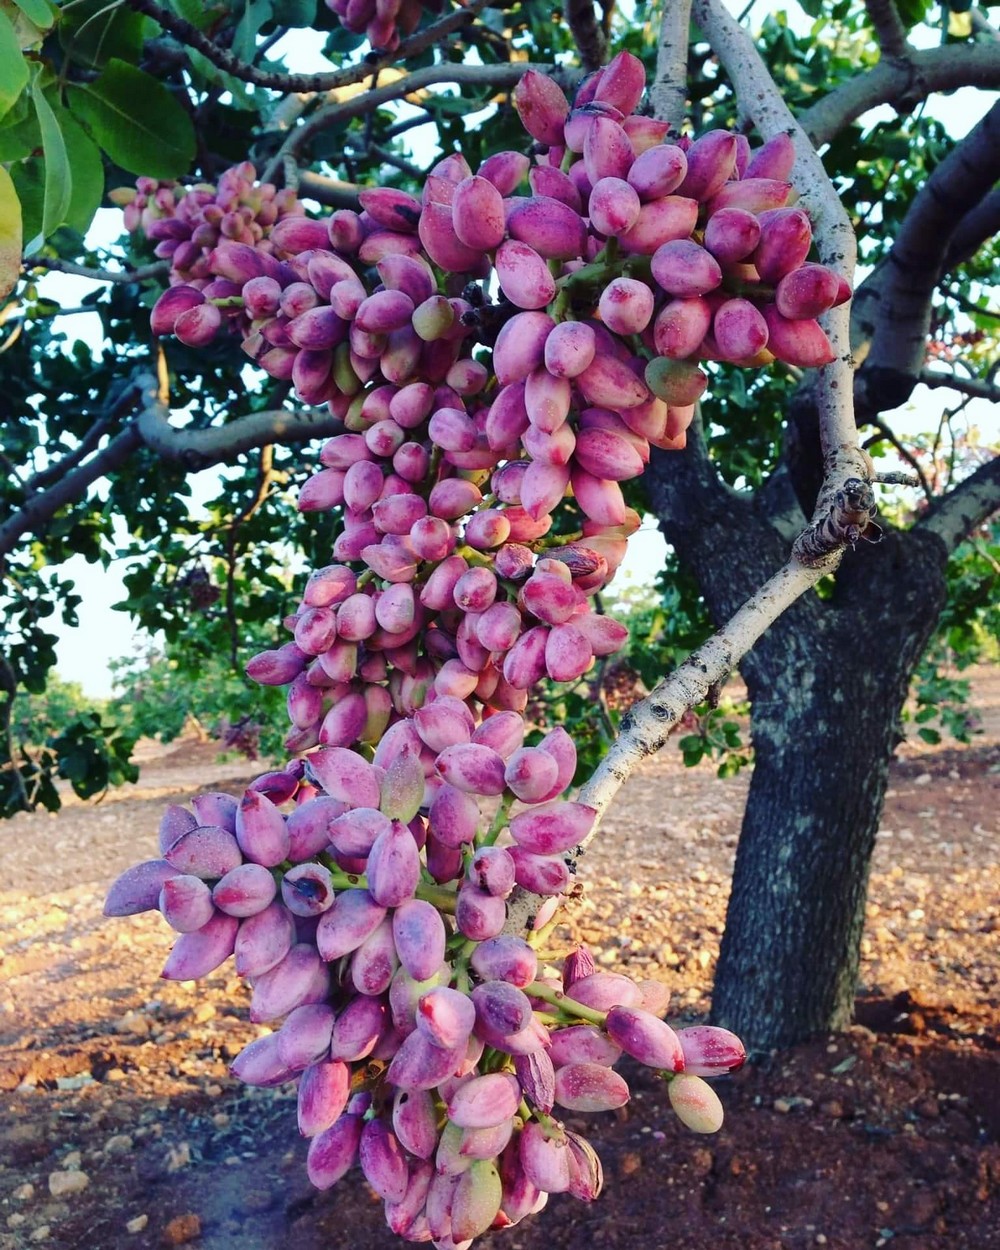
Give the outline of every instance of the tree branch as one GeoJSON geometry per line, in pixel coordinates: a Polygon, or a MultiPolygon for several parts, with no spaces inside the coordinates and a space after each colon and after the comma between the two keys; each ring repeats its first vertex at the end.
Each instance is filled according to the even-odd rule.
{"type": "Polygon", "coordinates": [[[364,80],[374,71],[413,57],[469,24],[490,0],[468,0],[467,4],[401,42],[393,52],[385,55],[372,54],[358,65],[322,74],[295,74],[262,70],[241,60],[230,51],[221,47],[197,28],[153,0],[126,0],[130,8],[151,17],[182,44],[199,52],[218,68],[236,78],[257,86],[285,93],[323,93],[364,80]]]}
{"type": "Polygon", "coordinates": [[[273,443],[292,445],[343,432],[343,422],[322,410],[302,410],[295,412],[285,409],[277,409],[247,414],[223,426],[197,429],[178,429],[169,423],[167,406],[156,398],[145,405],[138,418],[137,426],[142,442],[167,460],[180,462],[188,469],[194,471],[232,459],[243,452],[273,443]]]}
{"type": "MultiPolygon", "coordinates": [[[[738,609],[730,621],[671,674],[659,682],[650,694],[632,706],[621,722],[619,735],[594,773],[579,792],[578,801],[594,808],[597,813],[595,825],[580,849],[595,835],[601,818],[616,794],[639,764],[662,747],[687,710],[704,700],[712,687],[722,684],[747,652],[786,609],[817,583],[831,568],[806,567],[793,557],[738,609]]],[[[522,932],[543,902],[539,897],[518,888],[509,898],[505,933],[522,932]]]]}
{"type": "Polygon", "coordinates": [[[932,311],[932,297],[940,280],[952,234],[967,211],[990,191],[1000,162],[1000,104],[996,104],[936,168],[910,205],[890,252],[863,285],[854,302],[855,350],[861,362],[855,388],[860,408],[869,415],[897,407],[908,399],[923,367],[932,311]]]}
{"type": "MultiPolygon", "coordinates": [[[[692,15],[734,83],[741,111],[751,119],[765,140],[783,131],[791,136],[796,151],[792,178],[813,223],[813,235],[822,261],[852,285],[857,247],[852,225],[809,137],[790,112],[750,36],[717,0],[693,0],[692,15]]],[[[869,482],[872,464],[858,447],[853,408],[853,368],[851,356],[849,306],[845,304],[826,313],[824,325],[836,357],[832,363],[816,371],[814,386],[823,459],[824,475],[810,526],[798,541],[798,551],[817,556],[823,545],[836,539],[830,527],[830,518],[837,510],[838,497],[847,482],[869,482]]]]}
{"type": "Polygon", "coordinates": [[[34,256],[23,263],[26,270],[40,269],[83,277],[98,281],[120,284],[138,283],[157,277],[165,276],[169,271],[169,262],[164,260],[135,269],[116,271],[84,266],[55,257],[34,256]]]}
{"type": "Polygon", "coordinates": [[[910,52],[905,59],[883,60],[866,73],[853,77],[803,112],[799,118],[802,127],[818,146],[829,143],[844,127],[870,109],[882,104],[897,106],[902,111],[908,111],[921,100],[936,92],[950,91],[963,86],[975,86],[995,89],[1000,87],[1000,45],[991,43],[957,44],[910,52]]]}
{"type": "Polygon", "coordinates": [[[303,170],[298,177],[298,188],[301,198],[309,198],[329,207],[346,208],[360,211],[359,193],[362,188],[353,183],[346,182],[330,177],[303,170]]]}
{"type": "Polygon", "coordinates": [[[878,442],[887,441],[905,463],[909,464],[913,470],[928,502],[934,501],[933,491],[922,466],[913,454],[899,439],[893,430],[882,420],[875,418],[871,422],[878,434],[865,444],[866,448],[878,442]]]}
{"type": "Polygon", "coordinates": [[[567,9],[567,20],[577,44],[582,64],[585,70],[592,71],[602,66],[607,58],[608,48],[607,37],[603,27],[597,20],[593,0],[568,0],[567,9]]]}
{"type": "Polygon", "coordinates": [[[517,62],[508,64],[483,65],[450,64],[429,66],[400,76],[394,81],[376,89],[360,93],[352,98],[325,105],[299,126],[291,131],[265,171],[262,180],[270,181],[281,167],[285,156],[295,156],[314,134],[341,122],[367,113],[390,101],[414,95],[429,86],[440,84],[504,87],[514,86],[529,69],[536,69],[555,79],[562,85],[570,85],[578,76],[575,72],[527,62],[517,62]]]}
{"type": "Polygon", "coordinates": [[[884,58],[904,56],[908,49],[907,32],[900,18],[899,13],[893,0],[865,0],[865,8],[876,34],[884,58]]]}
{"type": "Polygon", "coordinates": [[[982,245],[1000,233],[1000,188],[990,192],[966,212],[955,228],[944,261],[944,271],[949,272],[973,257],[982,245]]]}
{"type": "Polygon", "coordinates": [[[974,398],[981,398],[995,403],[1000,401],[1000,385],[984,378],[965,376],[951,372],[947,373],[924,368],[919,375],[918,381],[931,388],[945,387],[974,398]]]}
{"type": "Polygon", "coordinates": [[[687,105],[688,52],[691,12],[691,0],[665,0],[660,32],[656,66],[651,95],[654,116],[669,123],[680,134],[686,115],[687,105]]]}
{"type": "Polygon", "coordinates": [[[49,488],[35,495],[19,510],[0,525],[0,567],[4,556],[10,553],[23,535],[38,531],[64,507],[79,501],[94,482],[121,467],[142,443],[137,427],[132,423],[119,433],[92,459],[72,470],[49,488]]]}
{"type": "Polygon", "coordinates": [[[913,528],[936,534],[944,543],[951,552],[970,534],[1000,509],[1000,454],[981,466],[936,503],[916,524],[913,528]]]}

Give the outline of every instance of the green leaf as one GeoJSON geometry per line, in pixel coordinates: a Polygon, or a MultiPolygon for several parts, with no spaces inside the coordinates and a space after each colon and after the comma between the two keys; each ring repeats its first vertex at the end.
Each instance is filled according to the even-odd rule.
{"type": "Polygon", "coordinates": [[[32,157],[13,166],[10,173],[21,207],[22,231],[23,239],[32,240],[42,235],[44,197],[45,164],[42,157],[32,157]]]}
{"type": "Polygon", "coordinates": [[[64,137],[54,112],[36,80],[32,87],[32,96],[39,122],[45,161],[45,176],[41,236],[37,236],[26,245],[26,252],[34,251],[44,238],[48,238],[66,219],[72,199],[72,172],[64,137]]]}
{"type": "Polygon", "coordinates": [[[175,178],[188,170],[196,150],[196,139],[191,119],[167,88],[150,75],[113,57],[99,77],[91,84],[69,88],[74,111],[89,129],[93,137],[115,162],[129,172],[157,178],[175,178]]]}
{"type": "Polygon", "coordinates": [[[0,125],[0,163],[10,163],[23,160],[30,156],[41,147],[41,139],[38,121],[31,103],[30,93],[24,93],[6,115],[0,125]]]}
{"type": "Polygon", "coordinates": [[[255,57],[257,36],[262,26],[272,19],[272,7],[271,0],[246,0],[246,7],[233,38],[232,50],[239,59],[247,63],[252,63],[255,57]]]}
{"type": "Polygon", "coordinates": [[[918,730],[918,735],[921,739],[929,744],[935,745],[941,742],[941,736],[938,731],[928,728],[922,728],[918,730]]]}
{"type": "Polygon", "coordinates": [[[30,77],[28,68],[12,25],[6,16],[0,11],[0,117],[5,116],[17,100],[30,77]]]}
{"type": "Polygon", "coordinates": [[[255,100],[243,81],[221,70],[195,49],[189,49],[187,55],[193,70],[208,82],[219,85],[232,96],[234,105],[242,110],[258,110],[260,100],[255,100]]]}
{"type": "Polygon", "coordinates": [[[272,0],[273,20],[278,26],[301,27],[309,27],[315,24],[316,16],[316,0],[272,0]]]}
{"type": "Polygon", "coordinates": [[[0,298],[4,297],[14,286],[19,275],[22,247],[22,218],[20,201],[12,179],[6,170],[0,165],[0,298]]]}
{"type": "Polygon", "coordinates": [[[171,0],[170,7],[182,18],[200,30],[204,30],[212,25],[228,12],[227,6],[216,4],[210,5],[204,4],[199,0],[171,0]]]}
{"type": "Polygon", "coordinates": [[[86,233],[102,200],[104,192],[104,168],[99,149],[75,119],[66,110],[59,110],[59,120],[66,140],[70,166],[72,171],[72,198],[66,215],[65,224],[82,235],[86,233]]]}
{"type": "Polygon", "coordinates": [[[45,0],[13,0],[16,5],[30,22],[42,30],[48,30],[54,25],[57,15],[53,7],[45,0]]]}
{"type": "Polygon", "coordinates": [[[155,26],[141,14],[121,5],[113,7],[104,0],[76,0],[64,9],[58,32],[60,43],[71,60],[94,67],[100,67],[110,58],[115,57],[128,61],[138,61],[142,51],[145,33],[157,30],[155,26]]]}

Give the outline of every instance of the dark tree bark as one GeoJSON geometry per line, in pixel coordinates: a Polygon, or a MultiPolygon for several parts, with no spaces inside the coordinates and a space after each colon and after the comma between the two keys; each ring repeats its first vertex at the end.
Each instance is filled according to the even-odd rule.
{"type": "MultiPolygon", "coordinates": [[[[742,663],[751,701],[755,764],[741,835],[713,999],[713,1021],[737,1032],[753,1051],[765,1051],[847,1023],[853,1008],[870,860],[881,815],[889,763],[898,740],[899,719],[913,670],[945,603],[947,545],[932,532],[890,532],[879,546],[864,543],[841,564],[831,598],[805,595],[776,622],[742,663]]],[[[786,558],[790,544],[765,508],[790,509],[781,492],[765,488],[753,502],[719,483],[696,436],[685,453],[654,457],[650,472],[651,503],[667,539],[697,579],[714,618],[721,621],[786,558]]]]}
{"type": "Polygon", "coordinates": [[[833,599],[822,601],[820,614],[785,613],[742,664],[753,708],[754,770],[741,834],[713,996],[713,1021],[738,1032],[752,1050],[766,1051],[848,1023],[853,1015],[870,861],[881,816],[890,760],[898,741],[899,717],[915,666],[935,626],[946,597],[946,545],[932,535],[892,533],[880,548],[861,550],[841,573],[833,599]]]}

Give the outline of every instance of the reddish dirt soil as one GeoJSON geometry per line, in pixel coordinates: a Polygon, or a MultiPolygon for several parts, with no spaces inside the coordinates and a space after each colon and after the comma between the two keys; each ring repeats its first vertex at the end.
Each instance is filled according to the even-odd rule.
{"type": "MultiPolygon", "coordinates": [[[[516,1229],[482,1238],[481,1250],[570,1250],[584,1245],[709,1250],[868,1250],[1000,1250],[1000,922],[997,905],[1000,778],[1000,671],[981,671],[973,689],[985,730],[968,749],[903,746],[893,772],[872,878],[856,1026],[818,1039],[720,1082],[727,1123],[716,1137],[698,1137],[678,1126],[655,1079],[635,1065],[625,1068],[633,1101],[617,1113],[567,1119],[597,1146],[608,1178],[604,1195],[589,1207],[561,1196],[516,1229]]],[[[185,742],[171,749],[150,747],[139,784],[87,805],[69,800],[59,816],[18,817],[0,833],[0,1250],[45,1245],[105,1250],[191,1244],[206,1250],[317,1250],[349,1246],[369,1250],[400,1245],[383,1224],[380,1205],[355,1174],[327,1193],[313,1191],[304,1175],[305,1146],[294,1126],[294,1090],[250,1091],[228,1077],[227,1063],[260,1030],[247,1022],[245,986],[223,970],[198,987],[157,979],[172,936],[156,915],[107,922],[99,914],[105,885],[130,863],[153,854],[161,807],[203,789],[239,790],[252,774],[246,763],[218,764],[211,747],[185,742]]],[[[690,1023],[706,1013],[747,777],[718,781],[707,767],[686,771],[670,745],[629,784],[585,861],[586,889],[561,936],[586,939],[604,966],[667,980],[675,994],[669,1019],[690,1023]]]]}

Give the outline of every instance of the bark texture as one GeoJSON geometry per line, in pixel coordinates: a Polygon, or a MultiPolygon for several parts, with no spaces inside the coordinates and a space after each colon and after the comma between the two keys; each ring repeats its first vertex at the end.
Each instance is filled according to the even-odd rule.
{"type": "Polygon", "coordinates": [[[794,608],[781,618],[742,665],[751,698],[755,766],[741,833],[713,997],[713,1021],[738,1031],[752,1050],[765,1051],[849,1023],[853,1012],[870,863],[882,810],[890,760],[898,740],[899,718],[913,671],[945,602],[945,545],[931,536],[890,534],[880,548],[867,548],[848,560],[832,599],[821,601],[819,613],[802,620],[794,608]]]}
{"type": "MultiPolygon", "coordinates": [[[[879,546],[864,544],[844,558],[831,598],[807,593],[772,626],[741,665],[750,692],[755,766],[739,845],[713,1000],[713,1021],[738,1032],[752,1050],[762,1052],[847,1023],[855,995],[869,866],[882,808],[890,759],[898,740],[899,717],[911,675],[945,603],[947,545],[933,534],[889,532],[879,546]]],[[[787,525],[772,523],[767,506],[785,516],[774,491],[763,490],[753,502],[719,483],[697,438],[685,453],[655,457],[650,469],[651,503],[668,541],[696,577],[715,620],[725,620],[748,583],[773,570],[788,554],[787,525]]]]}

